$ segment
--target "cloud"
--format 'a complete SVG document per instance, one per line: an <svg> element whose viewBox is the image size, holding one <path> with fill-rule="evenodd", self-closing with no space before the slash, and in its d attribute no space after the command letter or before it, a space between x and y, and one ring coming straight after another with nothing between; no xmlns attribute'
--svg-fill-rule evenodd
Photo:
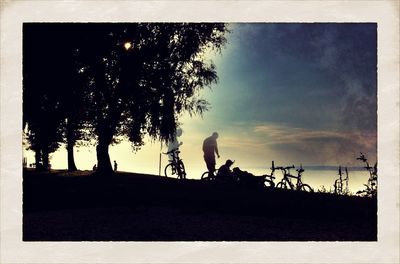
<svg viewBox="0 0 400 264"><path fill-rule="evenodd" d="M260 138L264 138L264 142L268 142L269 147L282 153L286 153L286 156L296 160L301 160L305 162L324 165L333 164L357 164L354 157L360 152L364 152L368 154L372 160L376 160L377 142L377 135L373 132L349 131L317 130L312 130L304 128L292 127L288 125L276 124L263 124L254 126L254 131Z"/></svg>
<svg viewBox="0 0 400 264"><path fill-rule="evenodd" d="M257 149L265 147L267 144L256 139L250 136L232 135L228 135L221 139L221 146L225 148L229 148L244 149L248 150L251 149Z"/></svg>
<svg viewBox="0 0 400 264"><path fill-rule="evenodd" d="M370 132L350 131L352 132L341 131L319 130L311 130L304 128L295 127L291 127L287 125L275 124L267 124L263 125L258 125L254 127L254 132L268 136L272 141L268 144L279 144L283 143L287 144L298 143L306 141L331 140L348 140L352 141L357 142L361 145L369 145L374 144L376 137L376 133Z"/></svg>
<svg viewBox="0 0 400 264"><path fill-rule="evenodd" d="M186 126L194 125L193 130L188 129L185 133L185 146L193 142L194 147L201 144L203 138L209 135L213 130L220 132L219 142L222 153L230 157L247 159L248 163L267 159L277 159L290 162L306 161L310 164L344 164L350 162L358 163L354 158L361 150L369 155L371 160L375 159L377 150L376 46L376 24L354 23L350 24L336 23L240 23L232 25L234 30L228 36L229 42L220 60L216 60L220 81L212 92L205 90L204 95L212 105L212 109L204 115L204 119L194 123L187 121Z"/></svg>
<svg viewBox="0 0 400 264"><path fill-rule="evenodd" d="M214 103L224 100L228 104L217 105L215 109L230 112L236 107L245 109L227 117L235 121L245 118L263 122L276 122L280 120L318 129L336 127L346 130L363 130L376 131L377 88L376 81L376 64L377 60L376 45L376 24L370 23L234 23L234 31L227 37L231 40L227 48L235 52L223 54L224 62L218 69L221 78L218 89L225 91L221 97L215 97Z"/></svg>
<svg viewBox="0 0 400 264"><path fill-rule="evenodd" d="M284 143L289 144L302 142L306 140L309 141L315 140L334 139L342 139L349 136L342 132L332 131L326 131L310 130L303 128L299 128L282 125L275 125L259 125L254 128L254 132L263 134L267 136L273 140L269 144L277 144Z"/></svg>

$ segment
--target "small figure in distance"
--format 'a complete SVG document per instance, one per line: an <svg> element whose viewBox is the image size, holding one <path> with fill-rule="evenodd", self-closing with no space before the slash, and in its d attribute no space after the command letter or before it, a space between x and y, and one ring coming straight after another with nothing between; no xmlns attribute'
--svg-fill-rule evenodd
<svg viewBox="0 0 400 264"><path fill-rule="evenodd" d="M92 167L93 171L95 171L97 170L97 164L94 164L93 169Z"/></svg>
<svg viewBox="0 0 400 264"><path fill-rule="evenodd" d="M214 132L212 135L204 140L202 150L203 148L204 158L205 162L210 175L214 175L216 162L215 159L215 155L216 153L218 158L220 157L218 149L217 141L216 141L218 137L219 136L217 132Z"/></svg>
<svg viewBox="0 0 400 264"><path fill-rule="evenodd" d="M114 159L114 171L118 171L117 170L118 165L116 161Z"/></svg>
<svg viewBox="0 0 400 264"><path fill-rule="evenodd" d="M180 137L181 136L183 131L182 130L181 128L177 128L175 136L168 142L168 151L166 152L169 152L180 147L183 143L184 142L178 142L177 136L178 137ZM167 156L169 156L169 161L172 161L173 159L173 153L171 153Z"/></svg>
<svg viewBox="0 0 400 264"><path fill-rule="evenodd" d="M221 180L227 182L233 182L235 179L234 175L235 176L230 168L234 161L233 161L229 159L225 162L225 164L221 166L218 170L217 177L218 180Z"/></svg>

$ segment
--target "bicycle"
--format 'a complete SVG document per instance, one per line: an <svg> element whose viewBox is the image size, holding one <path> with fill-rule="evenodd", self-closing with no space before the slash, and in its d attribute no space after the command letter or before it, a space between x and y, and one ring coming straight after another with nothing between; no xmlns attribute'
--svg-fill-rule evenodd
<svg viewBox="0 0 400 264"><path fill-rule="evenodd" d="M274 179L276 179L276 176L275 178L274 173L276 169L274 165L274 161L272 161L272 167L270 168L271 170L271 174L266 174L261 176L264 177L264 184L263 182L264 187L271 188L275 187Z"/></svg>
<svg viewBox="0 0 400 264"><path fill-rule="evenodd" d="M172 160L170 160L169 164L167 164L164 170L164 173L166 177L175 177L176 174L178 179L185 179L186 177L186 173L184 164L182 159L179 158L179 154L180 152L178 148L176 148L164 154L167 155L171 154L172 156Z"/></svg>
<svg viewBox="0 0 400 264"><path fill-rule="evenodd" d="M211 176L209 171L204 172L201 176L201 180L206 181L214 181L216 178L217 172L218 174L218 169L216 169L215 171L214 169L214 174L212 175Z"/></svg>
<svg viewBox="0 0 400 264"><path fill-rule="evenodd" d="M277 167L274 169L280 169L283 173L283 177L281 181L277 184L276 188L289 189L299 191L314 192L312 188L307 184L302 183L302 174L304 170L301 165L299 169L296 169L297 173L298 172L297 176L290 174L290 169L291 169L295 168L293 164L292 166L282 167ZM297 180L295 185L292 181L292 178Z"/></svg>

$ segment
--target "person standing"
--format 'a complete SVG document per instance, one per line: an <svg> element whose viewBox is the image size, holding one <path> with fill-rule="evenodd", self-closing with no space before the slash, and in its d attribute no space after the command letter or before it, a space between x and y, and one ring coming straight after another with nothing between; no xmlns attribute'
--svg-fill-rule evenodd
<svg viewBox="0 0 400 264"><path fill-rule="evenodd" d="M217 132L214 132L210 137L206 138L203 142L203 147L204 159L208 170L210 174L210 175L214 175L216 162L215 159L215 153L219 159L219 157L220 157L218 149L217 140L218 136L219 136Z"/></svg>
<svg viewBox="0 0 400 264"><path fill-rule="evenodd" d="M116 173L118 165L116 161L114 159L114 170Z"/></svg>

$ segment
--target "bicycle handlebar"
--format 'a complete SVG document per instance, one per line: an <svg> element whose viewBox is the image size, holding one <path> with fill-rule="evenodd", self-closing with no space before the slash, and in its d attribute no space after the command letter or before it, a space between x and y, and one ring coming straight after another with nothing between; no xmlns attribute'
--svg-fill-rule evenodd
<svg viewBox="0 0 400 264"><path fill-rule="evenodd" d="M293 164L292 166L282 167L283 166L275 167L275 169L276 169L279 170L277 169L282 170L286 170L295 168L295 167Z"/></svg>

